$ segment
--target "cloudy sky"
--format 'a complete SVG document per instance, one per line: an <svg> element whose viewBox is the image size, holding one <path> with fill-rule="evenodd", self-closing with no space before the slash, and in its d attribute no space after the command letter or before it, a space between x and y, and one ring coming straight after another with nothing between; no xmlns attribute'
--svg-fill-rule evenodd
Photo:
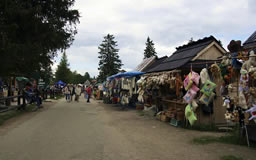
<svg viewBox="0 0 256 160"><path fill-rule="evenodd" d="M231 39L245 41L256 29L255 16L256 18L256 0L165 0L77 0L74 8L78 9L81 15L80 22L77 27L78 31L72 46L66 51L70 65L72 71L76 70L83 75L86 71L92 76L98 76L98 46L102 41L104 36L109 33L114 35L120 49L119 54L123 64L123 69L128 70L134 69L142 60L145 47L146 38L149 36L155 44L156 51L160 57L166 55L170 56L175 51L175 47L182 45L188 41L191 37L195 40L212 35L221 40L225 48ZM53 67L54 71L60 60L61 54L55 60Z"/></svg>

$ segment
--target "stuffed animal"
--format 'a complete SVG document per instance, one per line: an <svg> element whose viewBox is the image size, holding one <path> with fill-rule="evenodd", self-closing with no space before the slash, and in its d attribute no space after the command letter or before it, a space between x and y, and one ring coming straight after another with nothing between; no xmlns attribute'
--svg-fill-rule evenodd
<svg viewBox="0 0 256 160"><path fill-rule="evenodd" d="M253 50L249 52L249 57L250 55L249 60L245 61L243 65L242 64L242 68L248 71L249 71L249 70L251 66L256 67L256 55L254 51Z"/></svg>
<svg viewBox="0 0 256 160"><path fill-rule="evenodd" d="M201 70L203 71L200 72L200 79L202 84L203 84L208 80L210 80L210 75L209 77L208 70L205 68Z"/></svg>
<svg viewBox="0 0 256 160"><path fill-rule="evenodd" d="M214 78L219 81L220 80L222 80L221 71L220 67L216 64L212 64L210 70L211 71Z"/></svg>

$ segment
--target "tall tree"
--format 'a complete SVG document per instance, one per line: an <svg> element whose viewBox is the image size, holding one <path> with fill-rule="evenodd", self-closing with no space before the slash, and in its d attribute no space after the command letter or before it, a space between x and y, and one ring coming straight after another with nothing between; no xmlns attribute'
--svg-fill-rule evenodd
<svg viewBox="0 0 256 160"><path fill-rule="evenodd" d="M54 80L58 81L60 80L66 83L70 83L72 80L72 73L70 69L69 70L69 65L67 57L65 52L64 52L60 62L55 73L55 75L56 79Z"/></svg>
<svg viewBox="0 0 256 160"><path fill-rule="evenodd" d="M146 43L145 42L146 46L146 47L144 51L144 59L154 56L157 56L157 54L155 50L153 41L148 37Z"/></svg>
<svg viewBox="0 0 256 160"><path fill-rule="evenodd" d="M77 33L76 25L79 21L79 14L78 10L71 9L76 0L6 0L0 0L0 51L1 55L0 62L0 75L4 76L17 75L22 75L29 76L34 72L39 72L42 70L47 70L47 67L52 64L52 58L56 55L58 50L63 50L69 47L74 39L74 35Z"/></svg>
<svg viewBox="0 0 256 160"><path fill-rule="evenodd" d="M107 77L112 75L118 73L122 65L122 63L119 57L118 53L119 49L116 49L117 45L117 42L113 39L116 38L112 35L108 34L108 35L104 37L104 39L98 48L99 50L99 54L98 58L100 59L99 64L99 69L98 67L99 73L99 80L102 81L106 80Z"/></svg>
<svg viewBox="0 0 256 160"><path fill-rule="evenodd" d="M87 72L86 71L83 77L84 78L84 82L88 80L91 80L90 74Z"/></svg>

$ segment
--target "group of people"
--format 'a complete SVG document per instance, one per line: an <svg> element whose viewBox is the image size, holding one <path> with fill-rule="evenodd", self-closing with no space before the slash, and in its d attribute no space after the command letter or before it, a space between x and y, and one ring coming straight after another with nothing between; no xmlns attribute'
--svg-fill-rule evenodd
<svg viewBox="0 0 256 160"><path fill-rule="evenodd" d="M78 102L79 102L79 97L80 97L83 92L86 99L87 99L87 103L91 102L90 101L91 96L92 92L92 90L91 86L85 87L81 85L75 85L69 84L64 87L63 92L65 95L67 101L69 102L73 100L73 96L74 96L74 100Z"/></svg>

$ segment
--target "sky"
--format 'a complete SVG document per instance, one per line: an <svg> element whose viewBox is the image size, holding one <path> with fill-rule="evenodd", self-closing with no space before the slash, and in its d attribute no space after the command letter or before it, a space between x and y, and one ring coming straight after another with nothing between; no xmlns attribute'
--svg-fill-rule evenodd
<svg viewBox="0 0 256 160"><path fill-rule="evenodd" d="M103 37L109 34L113 34L118 45L120 60L121 58L123 64L122 69L129 71L135 69L138 64L143 60L143 55L145 47L145 43L148 36L153 40L158 57L165 56L169 56L174 52L176 47L180 46L188 42L189 39L197 40L212 35L217 39L221 41L225 49L232 39L244 42L256 29L255 16L256 18L256 0L165 0L76 0L74 8L79 10L81 17L80 22L77 26L78 32L71 47L66 51L71 70L75 70L82 75L87 71L92 76L98 76L98 65L99 61L98 56L98 47L103 40ZM55 59L52 68L55 71L62 55L61 53Z"/></svg>

